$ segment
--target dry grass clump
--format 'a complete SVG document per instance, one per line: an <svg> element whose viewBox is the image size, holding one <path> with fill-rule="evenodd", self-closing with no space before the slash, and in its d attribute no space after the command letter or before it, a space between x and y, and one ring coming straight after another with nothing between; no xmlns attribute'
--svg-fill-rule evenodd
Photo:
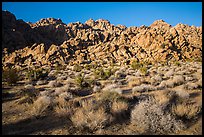
<svg viewBox="0 0 204 137"><path fill-rule="evenodd" d="M117 84L110 84L106 86L101 90L104 92L115 92L119 94L122 94L122 90L119 88Z"/></svg>
<svg viewBox="0 0 204 137"><path fill-rule="evenodd" d="M61 87L56 88L54 94L55 95L59 95L64 92L67 92L69 89L70 85L68 84L65 85Z"/></svg>
<svg viewBox="0 0 204 137"><path fill-rule="evenodd" d="M173 82L178 85L184 83L185 82L184 77L180 75L177 75L173 77Z"/></svg>
<svg viewBox="0 0 204 137"><path fill-rule="evenodd" d="M35 97L37 94L35 88L32 84L29 84L24 86L25 88L22 90L21 95L29 97Z"/></svg>
<svg viewBox="0 0 204 137"><path fill-rule="evenodd" d="M47 96L40 96L34 103L32 107L33 109L33 113L35 116L39 116L40 115L47 110L47 109L51 104L51 98Z"/></svg>
<svg viewBox="0 0 204 137"><path fill-rule="evenodd" d="M188 82L187 84L186 82L186 87L188 90L192 90L198 88L199 84L198 86L198 83Z"/></svg>
<svg viewBox="0 0 204 137"><path fill-rule="evenodd" d="M47 81L45 80L38 80L36 83L36 85L42 85L47 84Z"/></svg>
<svg viewBox="0 0 204 137"><path fill-rule="evenodd" d="M145 80L140 77L130 77L128 80L128 86L131 87L137 86L142 84L144 81Z"/></svg>
<svg viewBox="0 0 204 137"><path fill-rule="evenodd" d="M173 69L171 69L165 73L164 76L166 78L168 78L174 75L174 73L175 73Z"/></svg>
<svg viewBox="0 0 204 137"><path fill-rule="evenodd" d="M174 80L170 79L169 79L167 80L166 81L166 87L171 88L172 88L176 85L175 84Z"/></svg>
<svg viewBox="0 0 204 137"><path fill-rule="evenodd" d="M195 83L199 84L197 85L202 88L202 79L200 79Z"/></svg>
<svg viewBox="0 0 204 137"><path fill-rule="evenodd" d="M144 92L151 91L155 89L154 86L146 84L142 84L139 86L133 87L132 90L133 94L135 92Z"/></svg>
<svg viewBox="0 0 204 137"><path fill-rule="evenodd" d="M72 104L69 102L68 101L73 98L73 95L72 94L68 92L63 92L65 93L61 93L55 100L56 105L54 109L55 111L58 115L69 116L72 114L73 114L74 110L73 109L73 104Z"/></svg>
<svg viewBox="0 0 204 137"><path fill-rule="evenodd" d="M154 97L157 102L161 105L163 105L163 106L168 104L171 98L171 96L169 96L169 92L172 92L166 89L165 90L159 91L159 94L158 92L154 94Z"/></svg>
<svg viewBox="0 0 204 137"><path fill-rule="evenodd" d="M197 115L202 112L202 106L199 106L195 104L189 103L180 103L182 104L173 105L172 108L172 113L177 116L183 118L189 119L196 118Z"/></svg>
<svg viewBox="0 0 204 137"><path fill-rule="evenodd" d="M113 113L119 113L128 109L128 103L123 101L114 101L112 104L112 105L111 109Z"/></svg>
<svg viewBox="0 0 204 137"><path fill-rule="evenodd" d="M169 87L167 88L172 88L177 85L177 86L185 82L184 77L179 75L178 76L174 76L174 77L167 80L161 81L161 83L156 87L159 89L163 89Z"/></svg>
<svg viewBox="0 0 204 137"><path fill-rule="evenodd" d="M41 96L48 96L52 93L48 90L44 90L46 91L42 91L38 94Z"/></svg>
<svg viewBox="0 0 204 137"><path fill-rule="evenodd" d="M25 90L32 91L36 90L35 89L35 87L31 84L27 84L29 85L25 85Z"/></svg>
<svg viewBox="0 0 204 137"><path fill-rule="evenodd" d="M95 93L101 91L101 87L96 85L94 85L93 89L93 93Z"/></svg>
<svg viewBox="0 0 204 137"><path fill-rule="evenodd" d="M176 94L180 97L186 99L188 99L190 95L185 89L185 86L182 85L182 87L181 85L178 89L177 87Z"/></svg>
<svg viewBox="0 0 204 137"><path fill-rule="evenodd" d="M48 83L48 86L52 88L61 86L62 84L59 82L55 80L51 81Z"/></svg>
<svg viewBox="0 0 204 137"><path fill-rule="evenodd" d="M68 79L66 78L68 77L64 75L62 76L57 77L57 80L60 81Z"/></svg>
<svg viewBox="0 0 204 137"><path fill-rule="evenodd" d="M5 68L7 69L3 69L2 72L2 81L8 82L6 83L10 85L12 84L16 84L17 82L20 78L19 74L18 73L17 69L11 68Z"/></svg>
<svg viewBox="0 0 204 137"><path fill-rule="evenodd" d="M94 104L93 100L87 100L82 103L82 107L77 109L73 116L71 118L72 123L73 121L74 126L79 128L82 129L87 129L87 128L92 131L94 131L103 128L109 121L109 115L106 113L104 108L102 107L97 108L97 109L92 106L94 106L93 102Z"/></svg>
<svg viewBox="0 0 204 137"><path fill-rule="evenodd" d="M195 79L191 76L186 76L185 79L185 81L193 81Z"/></svg>
<svg viewBox="0 0 204 137"><path fill-rule="evenodd" d="M97 96L97 100L102 101L100 102L104 102L103 103L108 101L109 102L113 102L114 100L118 100L121 96L119 93L115 92L103 92Z"/></svg>
<svg viewBox="0 0 204 137"><path fill-rule="evenodd" d="M138 133L143 134L167 134L174 133L184 128L184 125L180 122L182 121L177 121L173 116L167 113L164 113L161 105L157 103L154 99L150 98L149 99L139 102L139 104L135 106L135 107L131 113L131 125L132 123L135 127L135 129Z"/></svg>
<svg viewBox="0 0 204 137"><path fill-rule="evenodd" d="M74 81L76 85L80 88L85 88L90 87L90 84L88 80L86 79L85 78L85 73L80 73L75 77Z"/></svg>

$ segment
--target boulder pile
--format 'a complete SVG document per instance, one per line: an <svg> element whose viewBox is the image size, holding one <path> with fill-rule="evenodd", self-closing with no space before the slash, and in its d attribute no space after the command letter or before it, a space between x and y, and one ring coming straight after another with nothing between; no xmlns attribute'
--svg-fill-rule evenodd
<svg viewBox="0 0 204 137"><path fill-rule="evenodd" d="M155 62L183 60L194 58L202 58L202 27L191 26L184 24L177 24L176 26L172 26L162 20L158 20L154 22L149 26L132 27L128 27L121 25L113 25L108 20L100 19L95 21L90 19L84 23L78 22L66 24L59 19L50 18L42 19L35 23L27 23L22 20L16 19L15 15L14 15L8 11L2 11L2 62L3 66L9 64L20 67L33 65L37 65L41 66L46 65L52 65L57 63L62 65L78 63L88 63L96 61L102 61L108 63L113 62L122 64L130 61L134 59L141 61Z"/></svg>

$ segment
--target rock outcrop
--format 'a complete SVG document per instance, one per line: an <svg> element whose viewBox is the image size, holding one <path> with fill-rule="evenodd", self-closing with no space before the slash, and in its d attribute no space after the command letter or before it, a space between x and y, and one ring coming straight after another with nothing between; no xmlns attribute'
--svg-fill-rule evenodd
<svg viewBox="0 0 204 137"><path fill-rule="evenodd" d="M115 26L108 21L103 19L96 20L90 19L84 23L78 22L65 24L59 19L49 18L41 20L35 23L27 23L22 20L17 20L13 14L7 11L2 11L2 56L2 61L3 65L10 64L23 66L35 64L41 65L52 65L56 63L63 64L83 63L95 61L112 62L117 62L122 63L130 61L132 59L136 59L139 61L144 61L155 62L168 61L183 60L193 58L202 58L202 27L198 27L182 24L178 24L174 27L162 20L158 20L154 22L149 26L131 27L120 25Z"/></svg>

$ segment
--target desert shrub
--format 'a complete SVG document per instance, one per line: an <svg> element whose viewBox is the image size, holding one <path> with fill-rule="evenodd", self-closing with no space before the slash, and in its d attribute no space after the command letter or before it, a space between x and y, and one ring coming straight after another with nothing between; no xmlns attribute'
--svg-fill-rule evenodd
<svg viewBox="0 0 204 137"><path fill-rule="evenodd" d="M140 77L133 77L129 79L128 80L128 86L131 87L137 86L141 85L144 81L145 80Z"/></svg>
<svg viewBox="0 0 204 137"><path fill-rule="evenodd" d="M36 85L42 85L47 84L47 81L45 80L38 80L36 83Z"/></svg>
<svg viewBox="0 0 204 137"><path fill-rule="evenodd" d="M35 116L39 116L39 115L43 114L43 111L44 113L51 104L51 100L50 97L46 96L40 96L34 103L32 107L33 109L33 113Z"/></svg>
<svg viewBox="0 0 204 137"><path fill-rule="evenodd" d="M154 94L154 96L155 100L161 105L165 106L164 107L168 105L170 100L171 100L171 97L169 96L168 95L169 90L163 90L159 92L160 93Z"/></svg>
<svg viewBox="0 0 204 137"><path fill-rule="evenodd" d="M183 79L179 77L175 76L173 79L169 78L171 79L161 81L161 83L156 87L159 89L170 88L174 88L172 87L177 86L184 82L184 79Z"/></svg>
<svg viewBox="0 0 204 137"><path fill-rule="evenodd" d="M202 112L202 107L191 103L187 103L183 102L183 103L173 105L172 108L172 113L177 116L181 118L190 119L195 118L198 114Z"/></svg>
<svg viewBox="0 0 204 137"><path fill-rule="evenodd" d="M186 82L186 87L188 90L192 90L198 88L199 84L198 86L198 83L188 82L187 84Z"/></svg>
<svg viewBox="0 0 204 137"><path fill-rule="evenodd" d="M141 68L139 69L142 74L145 75L147 74L147 70L148 70L146 66L141 66L143 67L139 67Z"/></svg>
<svg viewBox="0 0 204 137"><path fill-rule="evenodd" d="M52 93L48 90L44 90L46 91L41 91L39 94L39 96L48 96Z"/></svg>
<svg viewBox="0 0 204 137"><path fill-rule="evenodd" d="M65 75L57 77L58 82L59 81L68 79L67 78L67 76L63 76Z"/></svg>
<svg viewBox="0 0 204 137"><path fill-rule="evenodd" d="M74 114L73 116L72 114L71 120L75 127L77 127L81 129L85 129L87 128L92 131L94 131L100 129L101 129L107 125L109 121L109 116L105 111L103 107L100 107L96 109L94 109L94 105L92 100L88 100L90 101L84 101L86 102L82 103L82 107L78 108Z"/></svg>
<svg viewBox="0 0 204 137"><path fill-rule="evenodd" d="M111 109L113 113L119 113L128 109L128 103L124 101L114 101L112 104L112 105Z"/></svg>
<svg viewBox="0 0 204 137"><path fill-rule="evenodd" d="M21 95L24 96L34 97L38 95L37 94L35 90L35 88L32 84L28 84L27 86L26 84L24 89L22 89Z"/></svg>
<svg viewBox="0 0 204 137"><path fill-rule="evenodd" d="M142 84L138 86L132 88L132 92L134 93L135 92L144 92L154 90L154 86L145 84Z"/></svg>
<svg viewBox="0 0 204 137"><path fill-rule="evenodd" d="M26 74L26 78L30 80L30 81L42 79L48 76L48 72L49 74L48 70L44 70L40 68L36 69L29 69Z"/></svg>
<svg viewBox="0 0 204 137"><path fill-rule="evenodd" d="M139 104L135 106L131 113L131 124L135 125L135 130L136 130L141 134L170 134L178 131L183 129L185 127L182 123L181 121L177 121L173 116L168 113L164 113L164 112L161 105L157 103L154 99L150 98L149 99L139 102Z"/></svg>
<svg viewBox="0 0 204 137"><path fill-rule="evenodd" d="M117 100L113 101L110 105L111 105L110 112L112 116L112 117L111 121L114 122L118 122L129 119L129 115L127 113L128 107L129 109L128 104L129 103L125 100Z"/></svg>
<svg viewBox="0 0 204 137"><path fill-rule="evenodd" d="M95 93L101 91L101 87L96 85L93 87L93 93Z"/></svg>
<svg viewBox="0 0 204 137"><path fill-rule="evenodd" d="M174 63L177 67L181 66L181 63L179 61L175 61Z"/></svg>
<svg viewBox="0 0 204 137"><path fill-rule="evenodd" d="M70 87L70 86L71 85L67 84L61 87L56 88L54 93L52 94L56 95L60 95L60 94L68 91Z"/></svg>
<svg viewBox="0 0 204 137"><path fill-rule="evenodd" d="M112 68L104 69L101 67L98 68L93 71L94 75L96 78L100 78L104 80L109 78L113 73L111 69Z"/></svg>
<svg viewBox="0 0 204 137"><path fill-rule="evenodd" d="M188 99L190 95L189 94L185 89L185 86L182 85L181 87L177 88L176 93L180 98Z"/></svg>
<svg viewBox="0 0 204 137"><path fill-rule="evenodd" d="M165 73L164 76L164 77L168 78L174 75L174 71L175 70L171 69Z"/></svg>
<svg viewBox="0 0 204 137"><path fill-rule="evenodd" d="M101 102L111 101L111 102L115 100L117 100L121 97L120 94L119 94L115 92L102 92L100 95L99 100L103 101Z"/></svg>
<svg viewBox="0 0 204 137"><path fill-rule="evenodd" d="M72 104L68 101L73 98L73 95L72 94L68 92L63 92L65 93L61 93L55 100L56 105L54 110L55 110L56 113L60 115L69 116L72 114L73 114L74 108L73 109L73 104Z"/></svg>
<svg viewBox="0 0 204 137"><path fill-rule="evenodd" d="M181 84L185 82L184 77L180 75L177 75L173 77L173 82L177 85Z"/></svg>
<svg viewBox="0 0 204 137"><path fill-rule="evenodd" d="M106 85L102 90L104 92L114 92L120 94L122 94L122 90L117 86L119 85L113 84L108 84L110 85Z"/></svg>
<svg viewBox="0 0 204 137"><path fill-rule="evenodd" d="M79 72L83 69L82 66L78 65L80 64L75 64L73 67L73 71Z"/></svg>
<svg viewBox="0 0 204 137"><path fill-rule="evenodd" d="M85 74L84 73L80 73L80 74L76 76L74 80L76 85L81 88L85 88L90 87L90 83L88 83L92 81L87 81L89 80L85 79Z"/></svg>
<svg viewBox="0 0 204 137"><path fill-rule="evenodd" d="M186 76L185 79L185 81L193 81L195 79L191 76Z"/></svg>
<svg viewBox="0 0 204 137"><path fill-rule="evenodd" d="M137 70L143 66L142 64L134 60L135 61L132 61L131 65L132 69Z"/></svg>
<svg viewBox="0 0 204 137"><path fill-rule="evenodd" d="M61 83L55 80L51 81L48 83L49 88L50 87L53 88L54 87L58 87L62 85Z"/></svg>
<svg viewBox="0 0 204 137"><path fill-rule="evenodd" d="M17 83L17 82L19 79L20 78L17 70L13 68L6 68L8 69L4 69L2 72L2 81L8 82L6 83L9 84L9 85Z"/></svg>
<svg viewBox="0 0 204 137"><path fill-rule="evenodd" d="M54 69L56 70L55 73L56 76L59 72L60 73L61 70L65 70L66 67L62 65L55 65Z"/></svg>

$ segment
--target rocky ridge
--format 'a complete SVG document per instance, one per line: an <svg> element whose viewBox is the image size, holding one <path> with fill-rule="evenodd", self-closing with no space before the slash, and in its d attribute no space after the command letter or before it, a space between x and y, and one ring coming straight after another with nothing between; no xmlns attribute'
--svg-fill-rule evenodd
<svg viewBox="0 0 204 137"><path fill-rule="evenodd" d="M84 23L78 22L66 24L61 21L63 20L51 18L43 19L35 23L27 23L22 20L17 20L14 14L7 11L2 11L2 62L3 66L10 64L19 67L37 65L41 66L44 65L53 65L57 63L63 65L68 64L70 65L78 63L90 63L94 62L103 63L112 63L127 64L134 59L140 61L156 62L169 61L184 60L194 58L202 58L202 27L198 27L182 24L178 24L173 27L164 21L159 19L149 26L131 27L120 25L115 26L108 21L103 19L96 20L90 19Z"/></svg>

